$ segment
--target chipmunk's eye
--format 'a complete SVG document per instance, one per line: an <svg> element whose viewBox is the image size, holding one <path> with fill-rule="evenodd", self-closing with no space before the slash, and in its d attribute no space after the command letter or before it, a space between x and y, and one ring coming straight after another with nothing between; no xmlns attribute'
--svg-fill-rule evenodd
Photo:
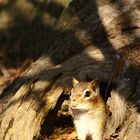
<svg viewBox="0 0 140 140"><path fill-rule="evenodd" d="M90 91L85 91L84 96L85 97L90 97L91 93Z"/></svg>

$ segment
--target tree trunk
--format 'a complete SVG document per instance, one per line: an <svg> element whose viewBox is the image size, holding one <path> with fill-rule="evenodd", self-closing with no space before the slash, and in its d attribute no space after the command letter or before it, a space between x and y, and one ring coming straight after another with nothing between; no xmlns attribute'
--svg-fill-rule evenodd
<svg viewBox="0 0 140 140"><path fill-rule="evenodd" d="M83 0L74 0L64 11L61 16L56 30L60 32L56 34L55 41L51 42L51 46L43 56L30 66L30 68L25 72L3 91L0 97L1 110L0 119L0 140L31 140L38 137L41 129L41 126L48 113L56 107L59 99L64 95L65 89L70 90L71 88L71 77L74 76L81 81L85 81L87 77L94 79L98 79L102 82L109 82L118 60L117 56L120 52L120 50L123 46L137 42L139 37L140 19L140 11L139 7L140 3L138 0L129 1L129 0L120 1L122 0L110 1L111 0L104 1L100 0L96 1L90 0L85 1ZM139 93L140 79L138 78L139 70L135 70L133 66L131 70L130 67L124 66L120 76L115 83L116 87L111 90L110 97L108 96L107 103L112 114L108 119L105 137L109 139L110 137L122 140L138 140L140 136L140 117L138 109L139 109ZM134 70L136 74L133 74Z"/></svg>

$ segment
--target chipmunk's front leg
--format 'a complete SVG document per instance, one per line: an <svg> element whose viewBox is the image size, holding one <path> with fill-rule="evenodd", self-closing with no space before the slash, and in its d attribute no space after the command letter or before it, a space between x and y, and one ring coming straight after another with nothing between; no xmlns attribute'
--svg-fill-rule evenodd
<svg viewBox="0 0 140 140"><path fill-rule="evenodd" d="M75 123L77 134L78 140L87 140L87 131L83 125L81 123L83 122L77 122Z"/></svg>
<svg viewBox="0 0 140 140"><path fill-rule="evenodd" d="M91 140L103 140L103 136L99 134L98 136L92 135L91 138L92 136Z"/></svg>

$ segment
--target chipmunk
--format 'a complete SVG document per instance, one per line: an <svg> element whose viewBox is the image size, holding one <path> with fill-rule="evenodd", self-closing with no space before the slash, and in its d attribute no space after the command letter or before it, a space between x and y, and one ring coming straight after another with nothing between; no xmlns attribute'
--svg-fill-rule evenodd
<svg viewBox="0 0 140 140"><path fill-rule="evenodd" d="M105 103L100 95L99 90L99 82L98 80L94 80L91 82L80 82L73 78L73 88L71 91L70 101L69 106L69 111L72 116L79 140L102 140L103 138L104 129L106 122L107 118L106 107Z"/></svg>

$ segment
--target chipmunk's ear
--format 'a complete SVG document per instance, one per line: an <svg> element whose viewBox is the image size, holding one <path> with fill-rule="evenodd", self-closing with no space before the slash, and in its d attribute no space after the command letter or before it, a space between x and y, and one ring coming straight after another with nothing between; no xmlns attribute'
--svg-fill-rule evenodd
<svg viewBox="0 0 140 140"><path fill-rule="evenodd" d="M72 76L72 80L73 88L77 83L78 85L79 81L73 77Z"/></svg>
<svg viewBox="0 0 140 140"><path fill-rule="evenodd" d="M99 89L99 80L94 80L90 82L91 85L93 90L96 91L100 90Z"/></svg>

